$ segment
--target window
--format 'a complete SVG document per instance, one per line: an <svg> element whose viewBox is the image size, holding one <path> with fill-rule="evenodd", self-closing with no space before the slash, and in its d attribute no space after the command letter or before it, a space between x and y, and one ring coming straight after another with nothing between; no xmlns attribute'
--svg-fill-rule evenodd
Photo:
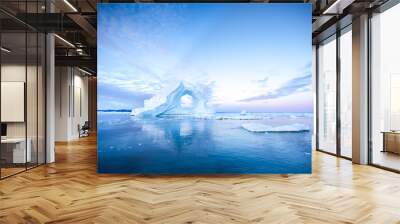
<svg viewBox="0 0 400 224"><path fill-rule="evenodd" d="M334 36L318 46L318 52L318 120L318 149L332 153L336 153L336 74L336 37Z"/></svg>
<svg viewBox="0 0 400 224"><path fill-rule="evenodd" d="M400 65L399 61L400 43L400 35L398 27L398 23L400 20L400 4L399 4L379 14L375 14L371 20L371 37L372 43L371 56L372 60L371 83L371 96L370 100L371 108L370 118L371 122L371 138L372 142L371 161L373 164L393 169L400 170L400 107L399 103L400 95Z"/></svg>
<svg viewBox="0 0 400 224"><path fill-rule="evenodd" d="M340 154L345 157L352 158L352 38L351 25L341 32L340 41L340 123Z"/></svg>

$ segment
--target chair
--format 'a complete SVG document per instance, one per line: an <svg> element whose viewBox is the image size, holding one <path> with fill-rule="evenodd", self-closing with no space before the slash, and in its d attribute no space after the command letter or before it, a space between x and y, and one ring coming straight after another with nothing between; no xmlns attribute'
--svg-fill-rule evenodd
<svg viewBox="0 0 400 224"><path fill-rule="evenodd" d="M79 138L84 137L90 136L89 135L90 124L89 121L85 121L85 122L82 126L78 125L79 137Z"/></svg>

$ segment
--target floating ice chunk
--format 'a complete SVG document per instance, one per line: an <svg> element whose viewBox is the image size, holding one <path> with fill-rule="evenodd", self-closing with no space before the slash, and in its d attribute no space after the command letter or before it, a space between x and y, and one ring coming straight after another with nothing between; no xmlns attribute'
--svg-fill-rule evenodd
<svg viewBox="0 0 400 224"><path fill-rule="evenodd" d="M310 129L307 125L301 124L295 123L297 124L288 125L284 125L275 127L274 126L272 130L268 131L270 132L296 132L309 131Z"/></svg>
<svg viewBox="0 0 400 224"><path fill-rule="evenodd" d="M296 132L309 131L309 127L307 125L301 124L284 125L280 126L272 126L256 123L244 123L246 124L242 124L242 128L243 128L248 131L253 132L261 132L259 133L266 132Z"/></svg>
<svg viewBox="0 0 400 224"><path fill-rule="evenodd" d="M246 124L242 124L242 128L243 128L248 131L253 132L265 132L271 129L271 126L266 125L262 124L254 123L244 123Z"/></svg>

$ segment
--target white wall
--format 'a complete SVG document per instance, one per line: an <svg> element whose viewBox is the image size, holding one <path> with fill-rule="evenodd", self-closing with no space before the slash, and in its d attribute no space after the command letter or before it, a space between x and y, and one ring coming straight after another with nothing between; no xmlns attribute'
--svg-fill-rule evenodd
<svg viewBox="0 0 400 224"><path fill-rule="evenodd" d="M68 120L69 114L69 94L68 96L70 81L69 68L65 67L56 67L55 70L55 141L67 141L69 137L68 138L69 128Z"/></svg>
<svg viewBox="0 0 400 224"><path fill-rule="evenodd" d="M88 119L88 79L85 75L84 77L80 71L77 75L77 70L74 70L73 88L70 89L74 91L73 92L71 98L73 102L71 100L71 121L70 119L71 125L71 131L70 135L74 138L79 138L78 125L82 126Z"/></svg>
<svg viewBox="0 0 400 224"><path fill-rule="evenodd" d="M85 121L88 121L88 78L81 72L75 68L69 67L56 67L56 76L55 107L55 116L56 124L55 141L67 141L79 138L78 125L83 125Z"/></svg>
<svg viewBox="0 0 400 224"><path fill-rule="evenodd" d="M2 65L1 68L1 81L16 81L25 82L26 69L25 64L23 65L13 64L10 64L6 65ZM25 122L7 122L7 137L25 137ZM4 110L7 108L2 108L0 109ZM30 70L29 66L27 70Z"/></svg>
<svg viewBox="0 0 400 224"><path fill-rule="evenodd" d="M35 88L27 88L27 106L31 108L27 108L28 128L32 127L32 130L36 130L36 121L37 117L36 113L31 112L36 110L37 104L36 93L36 82L38 81L32 79L31 74L35 74L36 78L36 66L29 66L25 67L25 65L13 64L6 64L1 66L1 76L2 74L1 81L4 82L22 82L26 83L26 72L28 72L28 83L29 87L34 86ZM25 122L7 122L7 133L9 137L25 137ZM6 110L8 108L2 108L2 110ZM29 136L29 129L28 131L28 138Z"/></svg>

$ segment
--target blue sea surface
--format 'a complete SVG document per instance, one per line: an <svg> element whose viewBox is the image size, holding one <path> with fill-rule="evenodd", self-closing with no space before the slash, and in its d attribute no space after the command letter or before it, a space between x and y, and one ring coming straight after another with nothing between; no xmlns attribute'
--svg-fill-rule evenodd
<svg viewBox="0 0 400 224"><path fill-rule="evenodd" d="M298 124L304 124L312 128L312 114L306 113L257 113L247 116L250 119L240 119L240 114L231 114L225 113L217 114L218 119L202 119L186 117L169 117L153 119L141 119L122 112L98 112L98 173L163 174L242 174L281 173L311 173L311 131L287 132L253 132L242 128L243 124L254 123L275 126Z"/></svg>

